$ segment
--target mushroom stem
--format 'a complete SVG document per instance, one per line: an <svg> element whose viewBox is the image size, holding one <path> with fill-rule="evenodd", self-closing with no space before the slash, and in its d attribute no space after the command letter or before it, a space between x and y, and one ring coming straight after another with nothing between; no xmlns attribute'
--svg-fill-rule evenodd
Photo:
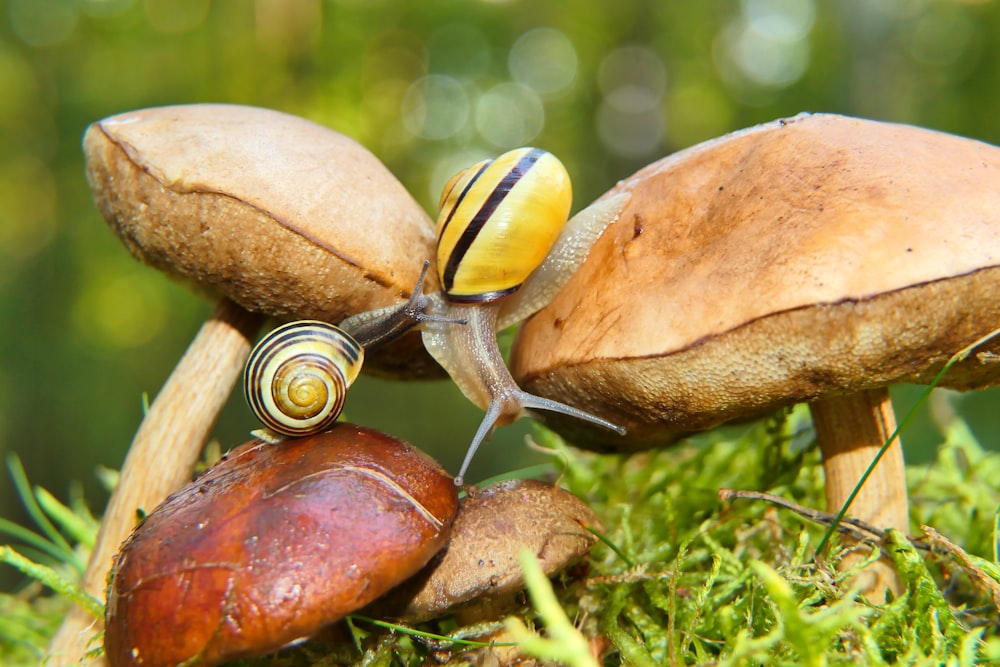
<svg viewBox="0 0 1000 667"><path fill-rule="evenodd" d="M820 399L810 404L812 418L823 457L826 480L827 511L836 512L843 506L883 445L897 428L887 388L878 388L841 396ZM908 505L902 447L898 437L887 450L848 509L848 514L882 528L895 528L906 532L909 526ZM901 583L890 562L884 558L869 567L870 578L862 583L863 591L878 603L889 589L897 596L901 591Z"/></svg>
<svg viewBox="0 0 1000 667"><path fill-rule="evenodd" d="M120 473L119 482L110 499L81 586L88 592L103 599L114 555L136 525L138 511L151 511L169 495L190 481L196 463L220 412L242 371L254 337L263 320L262 316L248 312L225 297L218 304L210 319L205 322L151 405L136 433ZM103 620L95 620L79 607L74 607L67 615L50 645L47 665L105 665L104 657L85 659L86 652L97 647Z"/></svg>

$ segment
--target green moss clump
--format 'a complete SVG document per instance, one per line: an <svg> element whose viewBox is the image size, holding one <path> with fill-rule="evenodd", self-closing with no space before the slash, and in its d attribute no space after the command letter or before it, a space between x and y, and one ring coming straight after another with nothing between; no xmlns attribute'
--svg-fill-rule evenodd
<svg viewBox="0 0 1000 667"><path fill-rule="evenodd" d="M740 430L728 429L705 434L675 448L630 455L597 455L569 449L556 436L539 429L535 438L555 451L562 485L590 503L603 524L603 540L580 565L553 583L533 583L530 600L508 623L463 628L452 617L420 626L420 631L474 639L488 629L494 638L516 639L543 664L588 665L637 665L974 665L1000 659L1000 566L997 562L997 509L1000 504L1000 454L984 452L961 420L949 423L935 461L907 469L916 538L890 531L880 548L894 561L906 588L899 597L877 606L849 586L856 570L840 571L837 566L845 548L836 544L825 554L815 553L826 527L794 511L760 500L720 500L720 488L765 491L806 507L823 506L823 471L805 411L795 410ZM343 625L340 642L327 637L275 655L233 663L251 665L369 665L466 664L486 649L389 630L360 618ZM35 664L67 603L56 597L40 595L36 584L18 596L0 596L5 632L0 634L0 660L9 665ZM72 585L72 567L62 573Z"/></svg>

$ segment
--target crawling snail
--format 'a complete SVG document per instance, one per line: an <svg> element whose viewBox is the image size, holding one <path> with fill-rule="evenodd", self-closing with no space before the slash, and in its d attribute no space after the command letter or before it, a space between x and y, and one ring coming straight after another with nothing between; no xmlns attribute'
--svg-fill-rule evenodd
<svg viewBox="0 0 1000 667"><path fill-rule="evenodd" d="M244 391L247 402L253 413L271 432L257 432L257 436L276 441L280 436L303 437L324 431L333 425L342 412L347 392L362 369L365 352L389 342L419 322L440 319L446 323L454 320L424 314L428 299L421 291L430 262L426 262L409 300L402 305L374 311L378 317L359 316L337 326L322 321L304 320L287 323L273 330L254 347L247 361L244 376Z"/></svg>
<svg viewBox="0 0 1000 667"><path fill-rule="evenodd" d="M534 148L520 148L462 170L443 189L438 220L436 268L442 289L429 295L420 294L420 282L407 304L366 312L347 319L339 325L347 332L356 333L363 348L367 341L383 342L420 323L424 345L472 402L487 411L455 480L459 485L476 451L497 426L513 422L532 410L545 410L570 415L624 435L623 428L574 407L520 390L503 361L495 333L528 317L548 303L567 282L601 233L618 215L630 196L623 194L597 202L567 221L572 196L569 177L562 163L550 153ZM247 375L247 395L269 392L266 378ZM277 430L269 419L258 415L268 426ZM306 435L300 432L279 431L289 435ZM269 344L266 339L257 348Z"/></svg>
<svg viewBox="0 0 1000 667"><path fill-rule="evenodd" d="M441 198L437 232L437 270L442 290L428 296L427 314L468 321L465 327L437 321L423 323L423 345L449 374L469 400L487 411L455 480L460 483L476 451L497 426L513 422L526 414L526 410L547 410L572 416L623 434L625 429L574 407L525 392L514 381L501 356L495 333L528 317L550 301L586 257L594 241L617 216L627 199L621 198L599 202L567 221L572 197L570 179L562 163L554 155L536 148L520 148L463 170L446 185Z"/></svg>

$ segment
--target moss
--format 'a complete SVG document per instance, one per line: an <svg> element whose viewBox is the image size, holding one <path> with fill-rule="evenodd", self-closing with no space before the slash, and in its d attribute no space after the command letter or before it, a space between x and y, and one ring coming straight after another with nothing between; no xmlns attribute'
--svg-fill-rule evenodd
<svg viewBox="0 0 1000 667"><path fill-rule="evenodd" d="M857 664L972 665L1000 658L1000 566L996 561L997 508L1000 503L1000 454L984 452L961 420L949 423L935 461L908 469L914 526L933 526L913 540L891 530L882 548L895 561L906 591L883 605L873 605L849 587L850 573L836 569L843 550L836 545L821 558L815 553L825 528L788 509L759 500L719 500L720 488L767 491L810 508L823 506L822 467L804 412L793 411L743 429L712 432L676 448L628 456L594 455L567 448L556 437L539 429L535 439L553 449L564 486L592 504L604 527L603 539L588 559L551 585L560 606L548 604L545 582L533 584L531 600L508 626L488 626L506 640L511 631L540 662L585 666L590 654L578 649L588 645L606 664L825 665ZM354 640L332 644L318 640L277 655L236 663L249 665L422 664L426 660L461 663L476 659L476 649L388 630L358 619L349 625ZM35 664L66 604L32 586L19 596L0 597L5 629L0 645L3 664ZM419 628L434 633L473 637L483 628L463 628L453 619L443 619ZM75 571L67 566L60 574L71 580Z"/></svg>

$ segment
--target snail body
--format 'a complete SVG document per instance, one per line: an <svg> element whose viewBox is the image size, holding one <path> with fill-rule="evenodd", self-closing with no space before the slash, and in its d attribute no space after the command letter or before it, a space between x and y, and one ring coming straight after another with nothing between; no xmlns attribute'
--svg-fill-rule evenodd
<svg viewBox="0 0 1000 667"><path fill-rule="evenodd" d="M250 354L244 372L244 393L251 411L270 431L254 433L269 441L280 441L280 436L303 437L322 432L332 426L342 412L347 392L362 368L365 352L390 342L420 322L440 319L423 312L428 303L428 297L421 292L430 263L426 261L409 299L403 304L365 312L348 318L336 326L322 321L304 320L290 322L275 329L259 341Z"/></svg>
<svg viewBox="0 0 1000 667"><path fill-rule="evenodd" d="M628 199L627 195L598 202L568 221L572 195L569 177L560 161L549 153L533 148L521 148L469 168L456 175L444 189L438 220L437 270L442 290L427 296L425 311L438 319L421 323L424 346L445 369L467 397L486 412L455 481L460 483L477 449L498 426L511 423L532 410L545 410L572 416L623 434L622 427L568 405L528 393L519 388L503 361L496 338L497 331L526 318L548 303L574 273L604 229L616 218ZM449 325L448 321L465 320L466 326Z"/></svg>
<svg viewBox="0 0 1000 667"><path fill-rule="evenodd" d="M508 424L534 410L552 411L575 417L624 435L625 429L575 407L522 391L510 374L497 344L496 332L519 322L545 306L568 281L606 227L618 217L631 195L624 193L598 201L567 221L572 197L569 177L559 159L536 148L521 148L461 171L443 189L438 220L437 271L441 290L425 295L421 289L428 262L409 300L401 306L392 306L355 315L340 323L339 334L351 340L331 347L330 355L356 357L359 370L363 349L383 344L416 325L421 326L424 346L453 379L467 398L486 412L455 481L459 485L478 447L488 439L497 426ZM246 394L253 410L266 425L284 435L303 436L325 429L336 419L292 420L267 414L278 407L277 402L262 399L276 390L263 386L277 375L258 372L256 349L246 369ZM321 323L308 322L287 324L257 345L268 347L272 336L280 340L297 326L308 328Z"/></svg>
<svg viewBox="0 0 1000 667"><path fill-rule="evenodd" d="M336 326L324 322L307 320L290 323L277 328L257 344L248 360L244 378L244 389L248 404L259 420L272 431L285 436L299 437L323 431L334 424L342 411L348 389L359 373L364 360L364 349L355 338Z"/></svg>

